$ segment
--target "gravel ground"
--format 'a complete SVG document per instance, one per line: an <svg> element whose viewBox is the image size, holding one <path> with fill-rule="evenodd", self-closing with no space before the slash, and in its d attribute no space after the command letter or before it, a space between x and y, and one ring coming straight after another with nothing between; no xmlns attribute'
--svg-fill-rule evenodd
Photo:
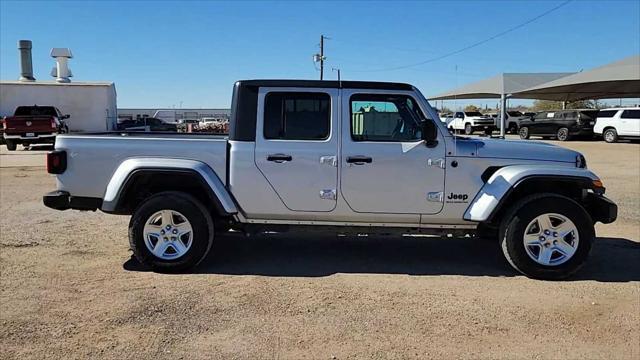
<svg viewBox="0 0 640 360"><path fill-rule="evenodd" d="M440 239L420 237L326 237L295 235L245 238L236 234L216 241L212 254L195 274L163 275L146 271L130 259L127 242L127 217L88 212L47 210L41 203L41 194L54 189L54 179L42 169L42 152L20 151L10 154L0 148L0 303L0 358L103 358L118 359L185 358L314 358L323 359L372 358L448 358L561 359L571 358L640 359L640 145L596 142L573 142L563 145L584 152L591 168L603 178L609 196L621 206L617 223L597 226L599 238L586 267L572 281L556 282L534 281L515 273L503 259L496 242L467 239Z"/></svg>

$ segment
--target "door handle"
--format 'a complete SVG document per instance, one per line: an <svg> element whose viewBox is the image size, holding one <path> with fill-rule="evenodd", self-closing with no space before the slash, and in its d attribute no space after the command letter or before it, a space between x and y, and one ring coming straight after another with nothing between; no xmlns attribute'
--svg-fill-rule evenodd
<svg viewBox="0 0 640 360"><path fill-rule="evenodd" d="M371 157L363 156L348 156L346 160L347 163L353 163L357 165L362 165L366 163L372 163L372 159Z"/></svg>
<svg viewBox="0 0 640 360"><path fill-rule="evenodd" d="M267 161L272 161L277 163L281 163L289 161L292 161L292 157L291 155L281 154L271 154L267 156Z"/></svg>

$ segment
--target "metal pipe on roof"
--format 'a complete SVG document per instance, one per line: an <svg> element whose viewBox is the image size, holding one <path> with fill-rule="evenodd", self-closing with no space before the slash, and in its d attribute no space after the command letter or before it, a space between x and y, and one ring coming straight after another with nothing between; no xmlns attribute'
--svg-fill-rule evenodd
<svg viewBox="0 0 640 360"><path fill-rule="evenodd" d="M32 51L31 53L32 46L32 42L29 40L18 40L18 48L20 55L20 62L21 72L20 76L19 81L28 82L36 81L33 74L32 57Z"/></svg>

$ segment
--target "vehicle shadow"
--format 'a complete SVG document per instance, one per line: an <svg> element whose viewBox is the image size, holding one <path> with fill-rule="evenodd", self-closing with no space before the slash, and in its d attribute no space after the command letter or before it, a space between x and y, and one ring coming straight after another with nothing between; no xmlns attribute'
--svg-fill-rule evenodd
<svg viewBox="0 0 640 360"><path fill-rule="evenodd" d="M210 254L194 272L214 274L275 276L282 277L320 277L340 273L365 273L427 275L448 275L510 277L519 275L505 260L497 242L491 239L418 237L382 236L357 237L353 236L324 236L264 235L248 237L238 234L230 234L216 239ZM606 282L640 281L640 243L621 238L598 238L587 263L570 281L592 280ZM137 271L149 271L132 259L123 264L126 270Z"/></svg>

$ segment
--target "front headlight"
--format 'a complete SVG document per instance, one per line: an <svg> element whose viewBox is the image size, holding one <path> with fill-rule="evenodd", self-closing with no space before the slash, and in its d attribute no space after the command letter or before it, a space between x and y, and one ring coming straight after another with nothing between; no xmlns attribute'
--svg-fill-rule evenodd
<svg viewBox="0 0 640 360"><path fill-rule="evenodd" d="M585 157L581 154L577 154L579 155L576 155L576 159L575 161L576 167L581 168L587 168L587 165Z"/></svg>

